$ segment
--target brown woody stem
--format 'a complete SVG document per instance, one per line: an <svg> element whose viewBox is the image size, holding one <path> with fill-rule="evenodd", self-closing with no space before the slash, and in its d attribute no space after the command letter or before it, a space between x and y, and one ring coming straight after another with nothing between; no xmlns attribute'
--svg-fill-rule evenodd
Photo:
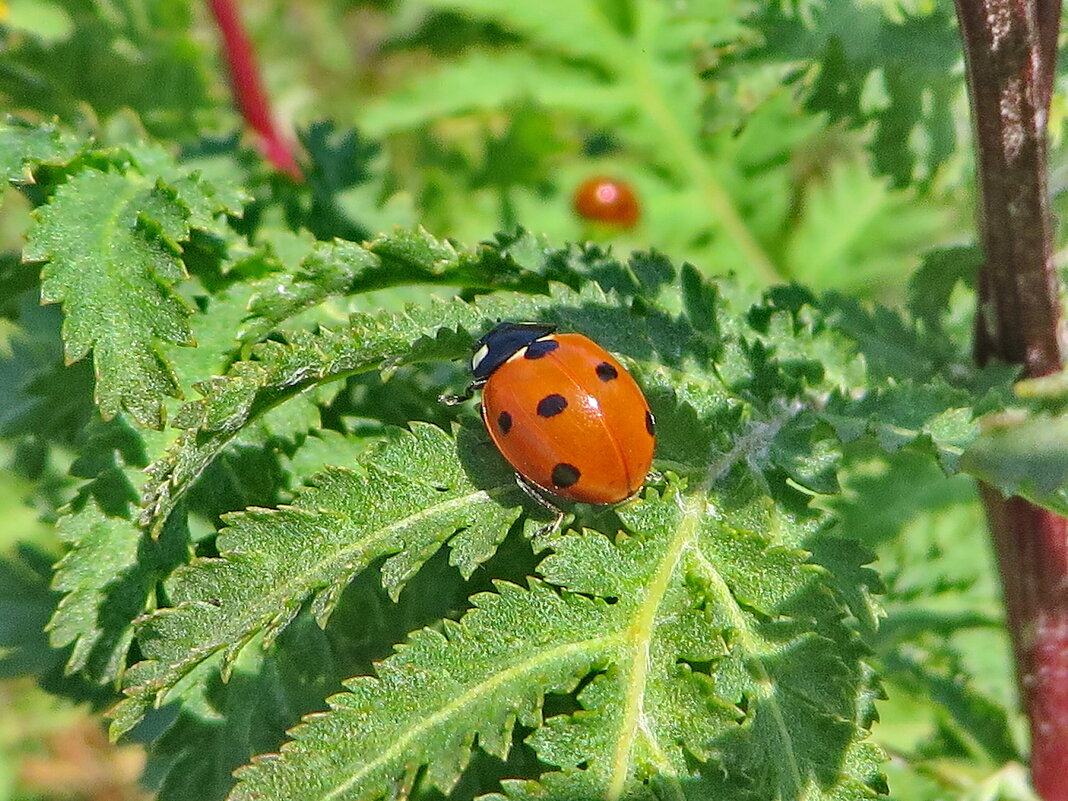
<svg viewBox="0 0 1068 801"><path fill-rule="evenodd" d="M980 191L980 230L985 261L979 273L975 355L981 365L993 358L1022 366L1024 375L1033 378L1062 370L1060 288L1052 257L1052 221L1048 199L1046 127L1053 84L1061 0L956 0L965 54L975 130ZM999 561L1022 701L1030 720L1032 741L1031 770L1034 787L1045 801L1068 801L1068 526L1065 519L1017 497L1008 498L984 485L982 495Z"/></svg>

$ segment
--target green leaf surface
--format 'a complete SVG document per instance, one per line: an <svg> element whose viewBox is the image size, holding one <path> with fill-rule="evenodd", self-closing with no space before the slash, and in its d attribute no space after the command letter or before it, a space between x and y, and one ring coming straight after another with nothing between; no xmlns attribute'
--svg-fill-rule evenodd
<svg viewBox="0 0 1068 801"><path fill-rule="evenodd" d="M359 113L372 132L408 130L458 116L531 105L575 118L584 128L611 131L656 177L650 176L650 207L666 209L658 225L670 231L681 217L689 224L678 242L711 237L716 260L767 283L781 274L760 235L765 229L781 225L787 208L767 201L782 194L768 189L781 186L782 174L767 167L788 151L768 154L769 145L777 150L786 130L802 138L807 127L793 113L789 124L783 124L781 103L765 116L765 108L747 109L747 116L777 127L772 138L758 124L740 134L730 125L710 136L700 129L704 91L693 64L696 42L718 43L739 34L738 18L745 12L731 2L711 13L687 6L668 7L653 3L606 4L595 0L571 3L554 0L527 8L502 0L447 0L434 4L449 12L491 21L529 41L529 47L472 52L412 78L405 87Z"/></svg>
<svg viewBox="0 0 1068 801"><path fill-rule="evenodd" d="M129 520L108 517L91 501L79 512L63 518L60 524L60 536L74 548L58 565L53 589L66 593L49 626L52 645L59 647L75 643L67 668L72 671L85 669L93 659L90 671L105 681L117 678L125 667L125 656L134 635L129 623L143 608L145 576L133 582L142 586L133 589L133 607L128 596L117 610L117 617L111 620L100 620L101 609L108 594L106 587L111 583L119 584L123 573L131 570L137 574L136 552L141 533Z"/></svg>
<svg viewBox="0 0 1068 801"><path fill-rule="evenodd" d="M890 190L886 181L873 178L863 164L838 163L821 180L810 183L803 204L803 216L791 230L784 257L785 273L801 283L862 293L881 276L894 273L897 266L913 258L916 241L931 241L948 229L948 221L936 206L919 206L906 192Z"/></svg>
<svg viewBox="0 0 1068 801"><path fill-rule="evenodd" d="M190 3L154 0L102 3L92 0L65 0L58 4L67 36L42 36L40 30L12 35L0 55L5 108L48 120L56 116L66 124L84 123L88 111L99 121L133 108L154 135L169 137L195 136L212 115L216 102L210 95L205 49L194 33Z"/></svg>
<svg viewBox="0 0 1068 801"><path fill-rule="evenodd" d="M907 684L916 697L934 702L936 715L944 710L945 718L940 724L955 734L975 759L984 759L996 764L1019 760L1022 756L1014 740L1008 713L1004 706L983 693L973 684L962 681L953 669L961 667L954 661L946 664L940 653L926 653L918 647L907 650L902 649L888 656L886 668L891 671L893 682Z"/></svg>
<svg viewBox="0 0 1068 801"><path fill-rule="evenodd" d="M397 797L413 784L449 791L467 764L476 736L481 750L503 757L509 751L516 724L537 729L528 741L542 761L560 771L543 777L544 789L560 797L641 798L656 796L738 798L874 798L878 789L877 751L863 743L866 696L857 646L840 622L839 605L818 568L805 565L803 552L771 546L757 534L709 514L703 501L649 498L630 507L626 518L635 531L612 542L599 533L569 534L557 540L540 570L546 582L531 580L527 589L499 582L495 593L476 596L474 609L441 631L420 630L393 656L376 666L375 676L350 679L347 692L330 698L331 711L305 720L278 756L262 757L240 772L234 799L281 795L295 799L331 797L362 798ZM570 695L574 709L544 718L547 693ZM524 786L508 784L515 797L529 797Z"/></svg>
<svg viewBox="0 0 1068 801"><path fill-rule="evenodd" d="M0 430L5 436L46 430L56 439L74 435L83 426L86 412L92 409L90 380L87 392L84 380L86 371L62 370L62 345L59 334L61 316L56 308L41 308L35 292L30 290L8 298L17 314L18 326L9 328L2 340L3 353L0 357Z"/></svg>
<svg viewBox="0 0 1068 801"><path fill-rule="evenodd" d="M361 123L371 135L376 136L423 125L432 120L464 113L501 107L520 101L534 100L547 107L565 106L575 112L607 119L619 118L626 110L623 94L588 69L563 63L551 64L540 63L528 53L516 51L490 54L476 53L456 61L432 74L415 79L402 91L395 92L367 108Z"/></svg>
<svg viewBox="0 0 1068 801"><path fill-rule="evenodd" d="M5 555L0 558L0 678L45 673L61 661L61 654L49 648L46 636L43 631L56 602L56 596L48 589L52 560L38 550L25 545L13 553L5 546Z"/></svg>
<svg viewBox="0 0 1068 801"><path fill-rule="evenodd" d="M294 315L330 298L413 284L428 285L448 285L487 289L495 287L544 291L548 285L542 274L555 255L558 262L562 260L544 240L520 230L513 237L469 249L457 248L453 243L436 239L421 229L410 231L399 230L387 235L381 235L362 245L340 240L315 244L310 250L298 249L300 265L260 282L249 304L251 319L246 322L241 336L246 340L254 340ZM526 257L530 252L538 255L536 267Z"/></svg>
<svg viewBox="0 0 1068 801"><path fill-rule="evenodd" d="M151 753L157 764L166 766L159 784L158 797L162 801L193 798L222 800L234 783L232 772L258 753L281 745L283 731L305 714L323 706L323 697L341 688L336 678L337 662L325 633L304 615L286 630L268 653L255 643L244 649L226 683L212 670L207 678L186 692L181 712L151 744Z"/></svg>
<svg viewBox="0 0 1068 801"><path fill-rule="evenodd" d="M178 162L167 150L159 145L139 141L125 144L112 155L121 163L127 162L148 178L164 184L184 207L189 226L212 232L221 227L215 223L216 214L225 213L240 216L245 205L253 199L248 192L239 186L223 181L215 181L205 178L199 170Z"/></svg>
<svg viewBox="0 0 1068 801"><path fill-rule="evenodd" d="M146 609L156 583L180 557L184 550L183 521L175 520L159 539L150 540L131 518L130 503L136 499L134 484L139 478L138 469L124 465L124 459L138 460L128 452L122 457L115 455L142 446L135 434L112 423L100 426L92 445L85 448L87 455L74 465L76 471L95 474L59 519L56 530L69 549L56 566L52 589L64 593L47 627L53 647L73 646L66 667L69 673L79 672L98 684L115 683L122 676L134 634L133 620Z"/></svg>
<svg viewBox="0 0 1068 801"><path fill-rule="evenodd" d="M1041 414L1033 417L1007 414L1000 419L991 420L985 431L970 445L963 456L961 465L964 470L997 488L1006 496L1019 495L1061 514L1068 513L1068 417Z"/></svg>
<svg viewBox="0 0 1068 801"><path fill-rule="evenodd" d="M929 447L947 474L957 472L964 449L978 436L979 426L969 405L970 398L966 393L938 382L926 386L902 382L859 400L837 397L831 398L826 407L818 413L820 418L830 424L843 442L851 442L863 435L871 435L882 450L892 452L906 446Z"/></svg>
<svg viewBox="0 0 1068 801"><path fill-rule="evenodd" d="M448 788L468 761L476 735L483 750L499 755L506 753L514 724L536 725L545 692L571 690L599 657L595 650L598 632L605 628L606 605L575 596L560 598L536 580L528 593L513 585L499 585L499 594L477 596L478 607L459 624L447 624L443 633L427 629L415 633L396 656L378 666L377 676L348 681L349 692L331 697L331 712L312 718L293 732L300 738L286 747L283 759L261 759L242 771L232 799L253 798L266 791L298 798L347 797L379 797L384 788L410 786L421 763L427 766L427 783ZM592 635L588 644L574 634L582 626ZM323 742L345 745L324 751ZM526 650L535 640L539 645L533 653Z"/></svg>
<svg viewBox="0 0 1068 801"><path fill-rule="evenodd" d="M954 102L960 95L962 79L955 69L960 52L951 14L942 6L917 4L901 5L863 4L834 0L828 3L811 5L805 13L777 6L764 7L755 22L766 36L763 54L789 62L799 58L811 59L818 69L808 88L808 106L854 126L871 125L874 130L870 146L879 173L890 176L898 187L917 179L928 181L954 151L957 138Z"/></svg>
<svg viewBox="0 0 1068 801"><path fill-rule="evenodd" d="M227 517L228 526L218 537L219 558L200 560L177 572L167 586L173 606L156 613L140 625L138 638L146 659L128 672L126 693L132 697L117 710L117 732L126 731L138 710L145 710L202 661L221 650L226 666L255 635L265 634L269 644L307 602L321 624L325 624L345 586L375 560L386 557L382 569L383 583L395 596L425 560L448 540L452 560L466 577L491 554L519 511L501 502L519 493L508 470L502 470L490 486L474 485L454 457L455 441L439 429L424 423L393 437L373 453L359 471L329 467L299 494L294 504L274 510L254 509Z"/></svg>
<svg viewBox="0 0 1068 801"><path fill-rule="evenodd" d="M66 163L78 153L80 145L73 136L54 125L33 126L12 121L0 122L0 181L16 183L32 183L32 171L40 164L58 165Z"/></svg>
<svg viewBox="0 0 1068 801"><path fill-rule="evenodd" d="M930 329L939 329L943 327L943 318L950 310L950 299L958 285L968 287L974 284L976 274L982 263L982 254L980 249L975 245L936 249L925 254L923 262L911 278L909 285L909 309L916 318L925 322Z"/></svg>
<svg viewBox="0 0 1068 801"><path fill-rule="evenodd" d="M170 289L186 275L178 255L179 241L188 235L187 209L166 189L147 183L143 178L86 170L58 189L50 204L41 211L24 253L25 259L43 262L42 301L63 304L65 353L68 364L83 358L92 350L98 379L96 396L101 412L107 419L127 409L141 424L159 429L163 423L163 398L176 395L179 387L172 368L159 352L159 341L193 345L187 320L190 310Z"/></svg>
<svg viewBox="0 0 1068 801"><path fill-rule="evenodd" d="M1025 798L1027 721L1019 706L997 572L973 478L1066 513L1068 379L1056 375L1015 385L1012 367L973 365L976 251L968 242L974 196L958 35L948 5L914 0L807 0L784 4L643 0L412 0L246 4L241 10L280 121L339 116L297 132L303 181L275 173L222 80L211 16L194 0L0 0L0 103L16 117L0 124L0 503L9 549L0 554L0 674L30 674L0 687L13 734L0 734L0 798L106 793L91 770L65 770L83 729L64 730L28 763L58 786L24 787L21 763L48 712L19 701L25 682L100 710L149 753L141 783L165 801L341 799L823 801ZM440 403L469 384L470 344L499 320L538 320L589 336L617 356L645 393L657 422L655 463L639 496L609 509L567 505L560 521L525 497L479 421L478 401ZM627 181L639 197L640 220L624 231L577 214L572 192L594 174ZM1050 111L1051 194L1060 207L1066 104L1055 86ZM92 764L113 764L89 739Z"/></svg>

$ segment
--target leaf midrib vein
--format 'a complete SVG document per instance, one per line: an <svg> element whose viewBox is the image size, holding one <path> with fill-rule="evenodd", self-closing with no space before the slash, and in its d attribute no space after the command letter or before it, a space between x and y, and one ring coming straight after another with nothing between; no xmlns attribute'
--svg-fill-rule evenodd
<svg viewBox="0 0 1068 801"><path fill-rule="evenodd" d="M349 546L334 553L314 563L310 569L297 574L279 587L283 592L272 593L276 597L289 597L292 592L297 591L308 583L301 578L314 575L356 550L369 546L391 534L409 527L439 514L446 514L454 509L475 501L489 500L511 487L503 487L487 490L480 490L453 498L424 508L372 531Z"/></svg>
<svg viewBox="0 0 1068 801"><path fill-rule="evenodd" d="M542 652L535 658L525 661L493 674L486 680L476 684L431 715L422 719L403 734L395 738L392 745L387 748L376 758L364 764L360 770L350 774L347 780L338 785L321 797L323 801L336 798L355 785L366 775L393 758L395 754L404 752L409 742L454 714L476 698L486 695L507 682L554 660L585 651L600 652L608 648L624 634L620 632L574 642L570 642Z"/></svg>
<svg viewBox="0 0 1068 801"><path fill-rule="evenodd" d="M328 557L321 559L283 583L274 585L274 591L260 596L264 601L288 598L308 585L307 577L317 574L332 563L353 552L387 536L438 514L444 514L465 504L491 499L512 488L508 486L473 492L444 501L392 522L375 530L343 550L334 552ZM194 658L176 663L179 675L183 675L210 655L235 642L228 636L225 640L206 652L194 651L189 652ZM271 619L259 614L251 624L242 626L244 632L269 624ZM271 604L269 608L276 609L279 604ZM301 509L307 513L314 510Z"/></svg>
<svg viewBox="0 0 1068 801"><path fill-rule="evenodd" d="M129 285L123 278L123 274L112 269L115 263L114 257L110 255L110 243L114 242L119 223L132 200L141 192L143 188L132 182L127 184L125 190L114 197L111 212L104 219L94 240L94 253L98 256L101 267L99 271L91 269L87 271L89 276L97 276L100 282L111 286L120 295ZM95 348L105 337L106 331L98 330L91 334L88 345ZM67 260L64 272L70 269L81 270L81 260L75 257ZM109 310L112 314L121 313L126 304L112 304ZM63 305L73 302L81 306L80 299L76 301L68 293L64 293ZM65 287L73 289L72 284L64 281ZM114 331L116 327L112 326L108 331ZM122 329L129 330L129 325Z"/></svg>
<svg viewBox="0 0 1068 801"><path fill-rule="evenodd" d="M624 695L624 711L621 729L611 763L611 775L605 801L616 801L623 796L633 760L633 752L639 729L648 731L643 725L643 702L649 677L650 648L654 633L656 617L683 555L693 544L701 511L698 503L691 501L687 506L670 544L661 559L657 572L649 586L637 617L626 632L632 653L630 677Z"/></svg>

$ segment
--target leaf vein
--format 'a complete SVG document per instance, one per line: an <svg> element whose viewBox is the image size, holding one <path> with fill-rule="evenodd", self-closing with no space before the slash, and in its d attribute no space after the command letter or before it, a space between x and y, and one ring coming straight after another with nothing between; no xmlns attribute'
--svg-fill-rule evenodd
<svg viewBox="0 0 1068 801"><path fill-rule="evenodd" d="M323 796L323 801L328 801L339 797L373 771L385 764L399 754L403 754L411 741L463 709L469 703L479 697L484 696L511 680L536 671L543 665L583 651L599 654L622 636L620 632L561 645L540 653L537 657L514 665L474 685L451 702L432 714L421 718L419 722L397 737L391 746L383 750L379 756L368 762L359 770L354 772L343 782L332 789Z"/></svg>

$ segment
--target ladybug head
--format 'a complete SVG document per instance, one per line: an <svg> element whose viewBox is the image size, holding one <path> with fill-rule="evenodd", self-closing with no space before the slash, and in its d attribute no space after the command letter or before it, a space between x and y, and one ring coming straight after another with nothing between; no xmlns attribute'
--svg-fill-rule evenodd
<svg viewBox="0 0 1068 801"><path fill-rule="evenodd" d="M538 323L519 323L503 322L496 326L473 345L473 354L471 368L475 383L479 385L485 382L493 372L516 353L539 339L552 333L557 329L553 325Z"/></svg>

